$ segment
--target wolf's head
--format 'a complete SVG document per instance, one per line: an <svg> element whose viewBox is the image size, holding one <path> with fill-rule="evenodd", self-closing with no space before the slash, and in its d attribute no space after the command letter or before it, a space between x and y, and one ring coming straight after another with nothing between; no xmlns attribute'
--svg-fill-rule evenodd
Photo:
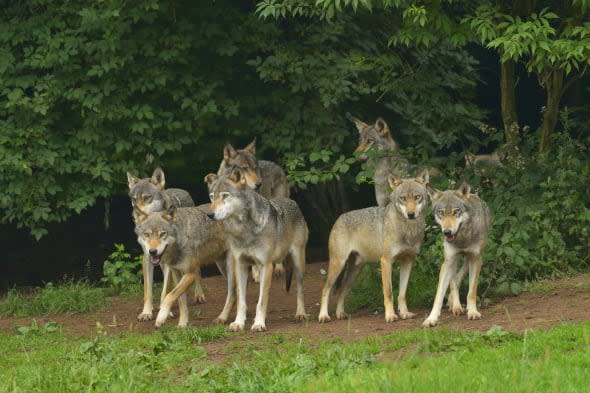
<svg viewBox="0 0 590 393"><path fill-rule="evenodd" d="M153 212L164 210L164 197L163 192L165 184L165 178L163 170L159 167L154 170L151 178L140 179L128 172L127 173L128 184L130 189L129 196L133 207L138 209L145 214L149 214ZM133 217L136 218L135 212Z"/></svg>
<svg viewBox="0 0 590 393"><path fill-rule="evenodd" d="M228 174L220 176L212 173L204 177L210 192L209 196L211 201L210 210L207 214L210 218L217 220L222 220L232 215L242 208L245 204L243 192L248 188L247 179L242 170L238 168L235 168Z"/></svg>
<svg viewBox="0 0 590 393"><path fill-rule="evenodd" d="M155 212L148 215L140 210L133 213L136 215L136 223L135 232L137 236L138 242L141 246L145 255L149 257L150 262L155 265L159 264L163 256L170 246L174 244L176 240L176 207L172 206L167 211L161 212Z"/></svg>
<svg viewBox="0 0 590 393"><path fill-rule="evenodd" d="M390 198L391 202L400 213L407 219L415 219L421 216L427 204L427 186L429 179L429 174L428 170L424 170L418 177L411 179L402 179L398 176L395 177L391 175L387 178L392 191Z"/></svg>
<svg viewBox="0 0 590 393"><path fill-rule="evenodd" d="M262 185L262 178L258 162L255 155L256 151L256 139L255 139L243 149L235 150L231 144L226 144L224 148L224 161L226 169L226 173L228 173L236 168L239 168L249 187L254 190L258 190Z"/></svg>
<svg viewBox="0 0 590 393"><path fill-rule="evenodd" d="M471 195L471 187L465 182L456 190L452 190L440 191L429 187L428 192L431 198L433 205L433 211L436 221L440 226L446 242L450 243L455 242L457 235L461 229L463 223L469 219L469 214L467 202Z"/></svg>
<svg viewBox="0 0 590 393"><path fill-rule="evenodd" d="M380 150L393 150L396 146L387 124L382 118L378 118L374 125L369 125L358 119L353 120L359 132L359 141L356 152L361 153L358 158L365 161L367 158L366 152L373 148Z"/></svg>

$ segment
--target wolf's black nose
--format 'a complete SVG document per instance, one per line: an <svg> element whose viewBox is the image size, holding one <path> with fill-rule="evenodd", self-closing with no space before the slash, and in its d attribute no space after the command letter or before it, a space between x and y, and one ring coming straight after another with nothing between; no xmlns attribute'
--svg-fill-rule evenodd
<svg viewBox="0 0 590 393"><path fill-rule="evenodd" d="M149 249L149 254L153 256L156 255L157 255L157 249Z"/></svg>
<svg viewBox="0 0 590 393"><path fill-rule="evenodd" d="M415 216L415 212L408 212L407 215L409 219L414 219L416 215Z"/></svg>
<svg viewBox="0 0 590 393"><path fill-rule="evenodd" d="M443 234L446 236L450 236L452 235L452 231L449 229L447 229L443 231Z"/></svg>
<svg viewBox="0 0 590 393"><path fill-rule="evenodd" d="M214 219L215 213L213 212L208 212L207 215L210 219Z"/></svg>
<svg viewBox="0 0 590 393"><path fill-rule="evenodd" d="M259 188L263 185L261 184L263 183L259 182L255 184L255 188L256 190L261 189Z"/></svg>

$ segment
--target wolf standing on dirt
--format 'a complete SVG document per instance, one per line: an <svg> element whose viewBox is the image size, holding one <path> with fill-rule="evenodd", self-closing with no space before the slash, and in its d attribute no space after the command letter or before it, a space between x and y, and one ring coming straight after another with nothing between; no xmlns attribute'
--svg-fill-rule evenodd
<svg viewBox="0 0 590 393"><path fill-rule="evenodd" d="M209 219L204 211L197 207L178 208L171 206L166 211L149 214L138 212L135 231L139 242L144 252L144 257L153 265L165 265L170 270L177 285L162 300L155 324L159 328L166 320L174 302L178 300L180 313L178 327L185 327L188 323L188 309L185 292L195 280L200 284L200 267L215 262L221 272L228 276L228 292L224 308L218 319L224 322L227 318L234 301L233 272L233 264L226 263L227 249L227 239L221 224ZM178 281L179 272L183 277Z"/></svg>
<svg viewBox="0 0 590 393"><path fill-rule="evenodd" d="M272 262L285 261L286 279L286 289L289 290L291 280L294 273L297 287L297 299L296 320L303 320L305 316L303 285L303 278L305 267L305 249L308 238L308 228L304 218L295 201L285 198L267 199L249 188L241 170L235 167L230 174L218 178L214 175L207 177L212 183L210 187L211 210L208 216L214 219L222 221L229 240L230 249L235 265L238 299L236 320L228 326L231 331L244 330L247 309L246 298L248 265L255 264L260 268L260 287L255 319L250 331L264 331L273 271Z"/></svg>
<svg viewBox="0 0 590 393"><path fill-rule="evenodd" d="M187 191L175 188L165 189L165 176L163 170L158 166L154 171L151 177L141 179L127 172L127 177L132 208L132 215L135 223L141 213L149 215L151 213L165 211L171 206L180 207L185 207L194 206L194 203L190 195ZM145 256L142 263L144 287L144 302L143 309L137 320L144 321L151 320L153 312L153 277L154 267ZM163 301L169 278L166 265L161 265L164 278L164 287L161 298L161 302ZM204 294L200 284L195 290L195 299L199 302L204 302Z"/></svg>
<svg viewBox="0 0 590 393"><path fill-rule="evenodd" d="M236 168L240 169L241 173L250 189L255 190L261 195L268 199L281 198L289 198L290 192L285 173L281 167L272 161L260 160L256 160L256 139L255 139L243 149L236 149L229 143L224 146L223 157L218 170L217 176L229 175ZM275 261L273 273L278 276L284 273L283 261ZM252 266L252 275L255 282L259 282L259 274L257 266ZM206 178L206 183L211 184L211 183Z"/></svg>
<svg viewBox="0 0 590 393"><path fill-rule="evenodd" d="M387 124L382 118L378 118L374 124L370 125L358 119L353 120L359 132L359 143L356 152L361 153L359 158L363 160L367 160L366 152L370 149L375 149L377 157L374 159L368 159L367 165L375 170L373 178L375 186L375 194L378 207L384 207L389 203L388 186L388 177L390 174L394 176L406 176L408 171L408 163L400 155L398 151L396 142L392 138L390 130Z"/></svg>
<svg viewBox="0 0 590 393"><path fill-rule="evenodd" d="M431 313L422 325L427 327L437 325L441 310L444 296L450 283L450 290L448 302L449 308L453 314L458 315L464 311L460 301L458 289L465 273L469 269L469 289L467 297L467 316L469 320L480 319L481 315L477 309L477 288L482 261L481 255L487 243L488 233L491 226L491 216L486 203L476 195L471 193L471 188L467 183L463 183L458 190L449 190L442 192L429 187L428 192L432 200L434 214L436 221L440 226L444 237L444 262L441 267L434 303ZM466 259L461 269L457 273L457 258L462 255Z"/></svg>
<svg viewBox="0 0 590 393"><path fill-rule="evenodd" d="M334 285L343 280L337 300L336 319L344 319L347 315L344 310L344 301L356 278L367 262L380 262L381 270L386 322L397 321L392 298L392 265L395 259L400 261L400 278L398 302L399 313L402 319L412 318L414 314L408 311L406 300L407 285L413 262L421 247L424 237L425 226L424 211L428 201L426 187L429 180L428 171L424 170L416 179L402 179L389 176L389 183L393 191L390 196L390 203L385 207L372 207L348 212L341 215L334 224L329 237L329 262L327 279L322 291L319 318L320 323L331 321L328 311L330 294ZM345 267L349 268L343 277Z"/></svg>

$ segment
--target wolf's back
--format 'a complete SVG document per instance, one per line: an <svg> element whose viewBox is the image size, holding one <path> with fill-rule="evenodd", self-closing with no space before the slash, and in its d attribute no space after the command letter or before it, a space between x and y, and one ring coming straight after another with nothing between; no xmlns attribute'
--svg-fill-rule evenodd
<svg viewBox="0 0 590 393"><path fill-rule="evenodd" d="M194 202L192 198L189 193L185 190L177 188L170 188L164 190L168 197L170 202L173 206L180 207L191 207L195 206Z"/></svg>

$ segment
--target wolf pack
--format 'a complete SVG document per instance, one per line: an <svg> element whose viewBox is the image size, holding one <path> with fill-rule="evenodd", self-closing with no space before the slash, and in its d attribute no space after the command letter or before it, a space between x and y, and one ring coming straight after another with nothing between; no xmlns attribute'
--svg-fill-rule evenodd
<svg viewBox="0 0 590 393"><path fill-rule="evenodd" d="M201 303L206 301L200 270L214 263L227 280L227 292L224 306L214 323L228 323L235 303L236 309L235 319L228 326L231 331L245 330L247 316L246 293L250 278L260 286L251 332L265 331L272 278L283 275L288 292L294 277L296 289L296 321L307 319L304 298L304 277L309 230L305 218L296 202L291 199L285 171L274 162L256 159L256 139L242 149L237 149L228 143L223 147L223 157L217 171L205 176L210 202L196 206L188 191L167 187L164 172L158 167L149 178L139 178L128 172L127 177L137 240L143 251L143 308L138 317L138 321L148 321L154 318L153 294L155 266L161 266L164 282L154 326L160 327L171 317L174 304L178 304L178 327L186 327L189 323L188 296L192 285L193 301ZM345 299L365 263L379 263L382 279L385 322L411 318L416 315L408 310L406 295L413 263L421 248L425 236L427 208L430 200L435 221L441 228L444 253L432 310L422 325L428 328L437 325L448 289L447 306L455 316L465 312L459 297L459 288L465 275L469 273L466 312L468 320L481 319L477 306L477 288L484 250L491 225L491 215L485 202L464 182L456 189L441 191L432 187L429 182L433 169L412 168L401 156L385 121L379 117L373 125L354 118L359 133L358 156L374 169L375 206L345 212L333 224L328 240L329 262L327 275L320 299L319 323L330 322L330 295L336 296L335 318L346 319ZM399 290L396 313L393 299L392 270L394 262L400 263ZM498 157L469 155L467 164L474 164L476 160L493 161L490 165L500 165ZM379 154L367 154L373 149ZM464 262L459 269L460 256Z"/></svg>

